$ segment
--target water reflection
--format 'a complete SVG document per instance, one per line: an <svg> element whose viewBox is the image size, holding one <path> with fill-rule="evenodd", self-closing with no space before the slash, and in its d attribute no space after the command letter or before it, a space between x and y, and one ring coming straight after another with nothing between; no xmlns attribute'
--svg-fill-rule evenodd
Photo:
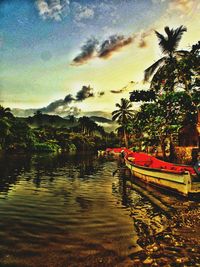
<svg viewBox="0 0 200 267"><path fill-rule="evenodd" d="M166 209L170 206L178 206L188 205L187 202L171 196L164 195L155 190L143 190L135 185L134 190L128 186L128 174L125 168L115 161L106 161L90 154L79 155L51 154L41 154L37 155L0 155L0 162L0 266L41 267L49 266L53 267L74 266L78 267L91 266L134 266L132 260L138 252L155 243L155 236L164 230L168 225Z"/></svg>
<svg viewBox="0 0 200 267"><path fill-rule="evenodd" d="M7 266L11 265L18 266L87 266L97 266L102 263L108 266L115 266L121 261L129 261L128 255L139 248L136 243L137 235L134 231L133 223L129 213L129 209L124 209L124 205L120 203L121 193L112 194L112 183L116 184L120 181L118 176L112 177L112 170L116 168L116 162L107 162L97 159L96 155L87 154L81 155L48 155L5 155L0 157L1 175L0 179L1 195L7 198L0 198L0 266Z"/></svg>
<svg viewBox="0 0 200 267"><path fill-rule="evenodd" d="M31 165L30 167L30 162L31 158L29 155L23 156L25 155L14 155L4 154L0 154L0 192L6 193L10 190L11 186L15 185L23 172L27 172L30 171Z"/></svg>

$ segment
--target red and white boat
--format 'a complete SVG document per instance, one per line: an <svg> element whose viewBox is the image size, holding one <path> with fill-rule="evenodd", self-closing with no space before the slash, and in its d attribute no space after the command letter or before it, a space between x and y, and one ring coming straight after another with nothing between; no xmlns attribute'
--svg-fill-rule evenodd
<svg viewBox="0 0 200 267"><path fill-rule="evenodd" d="M187 196L191 194L195 194L200 193L200 166L197 164L195 167L187 165L180 165L167 162L158 159L150 155L145 153L133 152L127 149L121 148L121 153L123 153L126 166L129 168L134 177L136 177L144 181L144 182L152 184L159 187L165 188L183 195ZM117 151L119 154L119 149Z"/></svg>

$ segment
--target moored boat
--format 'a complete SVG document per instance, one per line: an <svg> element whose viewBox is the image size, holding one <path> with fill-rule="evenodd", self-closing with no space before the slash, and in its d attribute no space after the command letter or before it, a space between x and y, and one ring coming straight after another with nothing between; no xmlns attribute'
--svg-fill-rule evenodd
<svg viewBox="0 0 200 267"><path fill-rule="evenodd" d="M121 154L123 151L126 166L129 168L134 177L136 177L142 180L147 183L173 191L185 196L187 196L191 194L195 194L200 193L200 182L199 167L195 168L192 166L184 165L180 165L163 161L156 158L150 155L145 153L133 152L129 150L121 149Z"/></svg>

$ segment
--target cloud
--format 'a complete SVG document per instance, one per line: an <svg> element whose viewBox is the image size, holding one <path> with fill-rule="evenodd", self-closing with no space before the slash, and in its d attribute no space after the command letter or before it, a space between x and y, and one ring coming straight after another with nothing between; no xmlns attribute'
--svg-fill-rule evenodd
<svg viewBox="0 0 200 267"><path fill-rule="evenodd" d="M81 109L75 106L68 106L68 104L64 103L66 102L62 100L58 100L49 104L48 106L38 110L42 111L40 112L47 113L61 115L61 116L72 115L76 116L80 114L81 110Z"/></svg>
<svg viewBox="0 0 200 267"><path fill-rule="evenodd" d="M147 39L154 31L152 28L145 31L144 30L133 34L129 36L120 35L116 34L109 37L107 39L100 42L95 38L88 39L88 41L81 47L81 51L73 60L71 64L73 66L78 66L83 65L87 63L92 59L98 58L102 59L106 59L110 58L113 54L114 53L118 52L124 47L129 45L134 42L138 45L139 48L146 48L148 43L147 44Z"/></svg>
<svg viewBox="0 0 200 267"><path fill-rule="evenodd" d="M110 92L115 94L119 94L125 92L121 89L119 90L110 90Z"/></svg>
<svg viewBox="0 0 200 267"><path fill-rule="evenodd" d="M76 101L82 101L88 98L93 97L94 97L94 93L92 88L89 86L82 86L81 90L77 92L76 97Z"/></svg>
<svg viewBox="0 0 200 267"><path fill-rule="evenodd" d="M66 104L70 104L71 102L75 100L73 96L70 94L69 94L65 97L64 101Z"/></svg>
<svg viewBox="0 0 200 267"><path fill-rule="evenodd" d="M169 4L169 10L172 11L176 10L177 11L181 13L188 14L195 10L194 9L197 3L197 1L191 0L171 0Z"/></svg>
<svg viewBox="0 0 200 267"><path fill-rule="evenodd" d="M51 103L45 107L37 110L39 110L44 113L56 114L61 115L73 115L77 116L81 111L82 110L77 107L73 106L69 106L69 104L74 100L69 98L72 95L67 95L63 101L63 99L57 100Z"/></svg>
<svg viewBox="0 0 200 267"><path fill-rule="evenodd" d="M70 105L70 104L79 102L88 99L86 98L94 97L95 95L92 88L89 86L85 86L85 85L77 92L76 97L74 97L70 94L66 95L64 99L60 99L52 102L48 105L47 106L37 110L41 110L39 111L46 113L63 114L66 113L76 115L74 114L78 112L78 108L71 106ZM101 92L100 92L101 94L103 93Z"/></svg>
<svg viewBox="0 0 200 267"><path fill-rule="evenodd" d="M86 63L91 59L93 58L96 52L97 47L98 43L98 42L95 38L91 38L81 47L81 51L79 55L74 58L72 64L70 65L76 65L74 66L81 65L82 65Z"/></svg>
<svg viewBox="0 0 200 267"><path fill-rule="evenodd" d="M36 6L39 12L39 14L44 20L48 19L52 19L56 21L61 21L63 16L67 13L69 12L69 4L70 4L69 0L36 0Z"/></svg>
<svg viewBox="0 0 200 267"><path fill-rule="evenodd" d="M155 4L160 4L166 1L167 0L152 0L152 3Z"/></svg>
<svg viewBox="0 0 200 267"><path fill-rule="evenodd" d="M105 93L104 91L100 91L96 94L98 94L98 97L100 97L106 94Z"/></svg>
<svg viewBox="0 0 200 267"><path fill-rule="evenodd" d="M171 14L177 13L183 16L186 15L188 15L196 11L196 10L198 6L199 0L164 0L152 0L153 5L154 4L157 4L168 3L168 7L167 12Z"/></svg>
<svg viewBox="0 0 200 267"><path fill-rule="evenodd" d="M68 115L72 115L76 116L80 115L81 111L81 109L75 106L74 107L70 107L68 113L70 114Z"/></svg>
<svg viewBox="0 0 200 267"><path fill-rule="evenodd" d="M139 48L146 48L148 44L147 41L147 37L151 35L154 31L153 29L149 29L146 31L144 31L139 34L138 35L139 38L138 45Z"/></svg>
<svg viewBox="0 0 200 267"><path fill-rule="evenodd" d="M114 94L118 94L128 91L134 87L137 83L138 82L130 81L127 85L122 88L118 90L110 90L110 92Z"/></svg>
<svg viewBox="0 0 200 267"><path fill-rule="evenodd" d="M74 98L71 94L65 95L67 96L63 99L60 99L52 102L48 105L47 106L40 109L38 109L45 113L55 113L59 114L62 113L67 112L72 108L68 105L71 104L73 102L77 102L82 101L90 97L94 97L93 89L89 86L83 86L81 90L77 92L76 98Z"/></svg>
<svg viewBox="0 0 200 267"><path fill-rule="evenodd" d="M81 48L81 51L79 55L74 58L71 64L71 65L75 66L79 66L85 64L90 60L94 58L102 58L106 59L110 57L113 53L130 44L133 42L134 38L133 36L127 37L126 37L122 35L116 35L118 34L110 36L110 37L99 44L99 42L96 38L92 38L87 41Z"/></svg>
<svg viewBox="0 0 200 267"><path fill-rule="evenodd" d="M133 42L133 38L131 37L126 37L122 35L112 35L106 40L102 43L98 52L98 57L101 58L106 58L110 57L113 53L121 49L121 48L130 44Z"/></svg>
<svg viewBox="0 0 200 267"><path fill-rule="evenodd" d="M63 101L65 100L59 99L61 100L57 100L51 103L47 106L40 109L40 111L44 112L45 113L50 113L59 112L59 108L60 109L67 106L69 105Z"/></svg>
<svg viewBox="0 0 200 267"><path fill-rule="evenodd" d="M81 20L92 19L94 16L94 8L93 10L92 6L84 5L86 6L84 6L79 3L76 2L72 3L72 13L75 21L78 22L83 21Z"/></svg>
<svg viewBox="0 0 200 267"><path fill-rule="evenodd" d="M52 102L48 105L47 106L40 109L39 110L45 113L55 113L59 114L67 111L70 109L69 104L73 102L71 101L74 101L74 99L72 95L70 94L68 94L64 99L60 99Z"/></svg>

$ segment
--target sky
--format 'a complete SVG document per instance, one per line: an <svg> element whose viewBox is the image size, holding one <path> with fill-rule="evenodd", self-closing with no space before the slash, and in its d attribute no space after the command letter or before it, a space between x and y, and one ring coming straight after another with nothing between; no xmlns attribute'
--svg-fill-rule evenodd
<svg viewBox="0 0 200 267"><path fill-rule="evenodd" d="M149 85L143 83L144 70L162 56L154 30L164 33L164 27L176 28L182 25L187 26L187 31L183 36L179 46L180 49L188 49L199 40L200 18L200 0L194 0L0 0L0 104L7 107L23 109L40 108L45 112L55 113L60 115L73 114L84 112L110 112L115 109L115 105L122 97L129 98L129 92L135 89L147 89Z"/></svg>

